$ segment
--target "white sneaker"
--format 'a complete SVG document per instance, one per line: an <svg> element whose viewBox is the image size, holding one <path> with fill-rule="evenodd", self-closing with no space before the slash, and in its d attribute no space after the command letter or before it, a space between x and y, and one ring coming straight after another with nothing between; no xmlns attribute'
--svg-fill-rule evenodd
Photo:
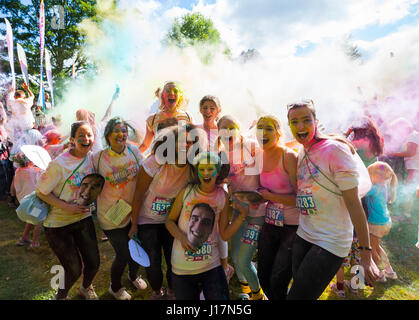
<svg viewBox="0 0 419 320"><path fill-rule="evenodd" d="M393 271L394 272L389 272L385 270L384 269L384 274L387 279L391 279L394 280L398 279L397 273Z"/></svg>
<svg viewBox="0 0 419 320"><path fill-rule="evenodd" d="M82 285L79 289L79 292L82 297L86 300L99 300L99 299L93 287L93 285L91 285L87 288L84 288Z"/></svg>
<svg viewBox="0 0 419 320"><path fill-rule="evenodd" d="M117 300L131 300L131 295L126 291L124 287L121 287L117 292L113 292L113 291L110 285L108 292Z"/></svg>
<svg viewBox="0 0 419 320"><path fill-rule="evenodd" d="M128 279L133 285L133 286L137 288L137 289L144 290L147 288L147 283L139 276L133 281L131 280L129 276L128 275Z"/></svg>

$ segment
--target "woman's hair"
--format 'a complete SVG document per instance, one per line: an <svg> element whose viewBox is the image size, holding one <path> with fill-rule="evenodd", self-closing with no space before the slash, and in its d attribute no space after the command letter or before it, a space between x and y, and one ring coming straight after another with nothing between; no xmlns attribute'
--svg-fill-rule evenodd
<svg viewBox="0 0 419 320"><path fill-rule="evenodd" d="M76 121L78 122L74 122L71 126L71 131L70 136L73 138L75 138L77 130L83 125L85 125L85 124L91 127L91 124L87 121Z"/></svg>
<svg viewBox="0 0 419 320"><path fill-rule="evenodd" d="M25 92L22 90L16 90L14 94L14 97L15 99L24 98L26 97Z"/></svg>
<svg viewBox="0 0 419 320"><path fill-rule="evenodd" d="M19 166L20 167L28 167L31 163L31 161L27 158L23 152L19 152L13 156L13 161L17 163Z"/></svg>
<svg viewBox="0 0 419 320"><path fill-rule="evenodd" d="M384 139L379 129L374 120L370 117L364 117L361 119L362 123L357 126L353 126L347 131L346 136L348 137L353 132L353 137L352 141L354 141L366 138L369 140L369 144L371 151L375 156L379 156L383 154L384 144Z"/></svg>
<svg viewBox="0 0 419 320"><path fill-rule="evenodd" d="M162 90L156 91L155 94L158 93L159 103L159 108L160 110L164 110L163 97L162 97L165 90L166 86L171 85L175 85L173 86L177 87L180 92L178 94L178 98L177 109L184 110L185 110L186 106L186 100L182 90L180 88L180 84L176 81L166 81L164 85Z"/></svg>
<svg viewBox="0 0 419 320"><path fill-rule="evenodd" d="M213 152L206 151L199 154L194 158L193 165L193 179L195 184L200 184L200 180L198 176L198 167L200 163L204 162L207 164L214 164L217 170L218 176L216 180L216 184L221 184L228 175L230 170L230 165L227 160L227 162L222 162L221 157L222 159L223 154L217 154Z"/></svg>
<svg viewBox="0 0 419 320"><path fill-rule="evenodd" d="M337 141L346 144L350 149L352 154L356 154L356 150L354 146L347 140L345 136L336 134L325 134L321 132L316 128L314 139L318 141L322 140L326 140L328 139ZM315 109L313 100L303 100L293 103L287 105L287 117L289 121L289 114L291 110L293 110L304 107L308 108L313 116L313 117L316 121L316 111Z"/></svg>
<svg viewBox="0 0 419 320"><path fill-rule="evenodd" d="M106 125L104 131L104 136L107 144L110 145L108 137L112 132L115 127L119 124L120 124L124 125L127 129L131 129L135 134L136 131L129 123L121 118L122 117L117 116L109 120Z"/></svg>
<svg viewBox="0 0 419 320"><path fill-rule="evenodd" d="M205 102L210 101L214 103L217 107L220 112L221 110L221 105L219 100L218 97L211 95L206 95L200 100L199 105L201 108Z"/></svg>
<svg viewBox="0 0 419 320"><path fill-rule="evenodd" d="M60 132L57 130L56 130L53 129L48 131L43 135L45 139L47 144L59 144L60 140L62 136Z"/></svg>

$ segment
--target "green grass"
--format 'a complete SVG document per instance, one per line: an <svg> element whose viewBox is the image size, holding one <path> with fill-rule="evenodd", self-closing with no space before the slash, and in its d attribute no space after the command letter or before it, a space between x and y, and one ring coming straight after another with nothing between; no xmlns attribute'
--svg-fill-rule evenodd
<svg viewBox="0 0 419 320"><path fill-rule="evenodd" d="M1 227L0 240L0 299L19 300L38 300L53 299L55 293L49 285L54 274L49 273L53 265L59 265L58 260L50 249L43 233L40 238L41 247L33 250L27 246L23 247L16 246L16 242L23 232L24 224L17 217L14 209L9 208L5 202L0 202L0 223ZM367 288L357 298L347 293L347 299L392 300L417 300L419 296L419 249L414 246L417 240L417 231L419 219L416 215L411 224L395 222L390 233L383 241L384 247L394 268L400 279L377 284L374 290ZM110 279L110 269L114 256L114 252L109 242L99 242L99 246L101 261L100 269L94 281L96 291L100 299L113 299L108 290ZM135 291L126 279L126 271L123 277L123 284L135 300L148 300L152 292L150 287L143 291ZM237 277L233 276L230 282L231 298L236 300L240 290ZM68 294L71 299L79 299L78 290L81 284L80 278ZM328 287L319 299L324 300L332 300L339 299ZM145 271L142 266L138 272L146 279ZM346 274L348 281L351 275L348 270ZM102 233L97 229L98 239Z"/></svg>

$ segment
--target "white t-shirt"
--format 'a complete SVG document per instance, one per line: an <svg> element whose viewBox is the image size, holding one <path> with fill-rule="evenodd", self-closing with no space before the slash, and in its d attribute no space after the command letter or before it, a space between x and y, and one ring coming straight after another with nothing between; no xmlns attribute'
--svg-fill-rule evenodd
<svg viewBox="0 0 419 320"><path fill-rule="evenodd" d="M219 232L218 223L220 216L225 204L226 194L223 188L217 186L213 192L209 193L205 193L200 190L197 185L190 185L185 189L184 200L178 222L179 229L186 234L188 234L189 225L189 221L191 217L191 212L194 206L199 203L205 203L209 205L215 213L213 228L208 238L199 250L192 254L187 252L182 246L178 239L174 239L171 260L173 273L179 275L188 275L199 274L210 270L220 265L220 255L218 243L219 239Z"/></svg>
<svg viewBox="0 0 419 320"><path fill-rule="evenodd" d="M119 199L123 199L127 203L132 206L136 184L137 177L143 158L139 150L136 146L130 145L121 154L117 154L109 148L100 151L93 155L93 164L97 172L105 178L105 185L97 200L97 214L100 226L104 230L110 230L125 227L130 221L130 214L123 220L120 225L116 225L105 218L107 212Z"/></svg>
<svg viewBox="0 0 419 320"><path fill-rule="evenodd" d="M353 227L350 216L342 196L334 194L355 188L359 182L359 175L355 159L348 146L343 143L328 139L330 140L323 140L312 146L309 155L310 161L304 156L304 150L301 150L298 156L297 181L298 182L297 205L300 211L299 225L297 235L309 242L317 245L337 256L344 257L348 255L353 238ZM330 182L323 174L333 181L337 186ZM315 182L316 179L322 186Z"/></svg>
<svg viewBox="0 0 419 320"><path fill-rule="evenodd" d="M138 224L163 224L166 220L171 207L178 193L191 181L192 175L192 171L190 166L178 167L173 164L160 165L157 161L154 155L149 155L142 165L146 173L153 179L149 187L144 196L144 200L138 218Z"/></svg>
<svg viewBox="0 0 419 320"><path fill-rule="evenodd" d="M408 137L406 141L406 145L408 142L413 143L417 145L416 154L410 157L406 157L404 158L406 167L408 170L419 170L419 132L417 131L413 131Z"/></svg>
<svg viewBox="0 0 419 320"><path fill-rule="evenodd" d="M90 152L86 159L76 172L72 173L80 164L84 159L71 155L69 151L63 153L50 162L46 170L42 175L37 185L37 190L44 194L48 194L52 192L57 197L59 196L62 188L68 177L69 178L62 191L60 199L69 203L71 203L77 200L79 190L82 179L87 175L94 172L91 156ZM90 216L92 213L72 214L66 212L52 205L47 218L43 222L44 227L62 227L79 221Z"/></svg>
<svg viewBox="0 0 419 320"><path fill-rule="evenodd" d="M12 112L12 118L8 121L14 122L14 126L19 128L21 130L28 130L34 126L35 120L31 110L32 104L33 106L34 97L30 96L27 98L22 98L14 99L14 91L12 91L7 98L7 103Z"/></svg>

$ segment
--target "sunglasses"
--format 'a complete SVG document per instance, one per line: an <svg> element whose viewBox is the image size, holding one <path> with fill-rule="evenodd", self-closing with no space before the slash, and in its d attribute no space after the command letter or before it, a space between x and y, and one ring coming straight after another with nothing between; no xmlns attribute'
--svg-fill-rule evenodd
<svg viewBox="0 0 419 320"><path fill-rule="evenodd" d="M308 106L312 106L314 109L314 104L313 100L309 99L303 99L303 100L289 104L287 104L287 111L291 110L292 109L297 107Z"/></svg>

